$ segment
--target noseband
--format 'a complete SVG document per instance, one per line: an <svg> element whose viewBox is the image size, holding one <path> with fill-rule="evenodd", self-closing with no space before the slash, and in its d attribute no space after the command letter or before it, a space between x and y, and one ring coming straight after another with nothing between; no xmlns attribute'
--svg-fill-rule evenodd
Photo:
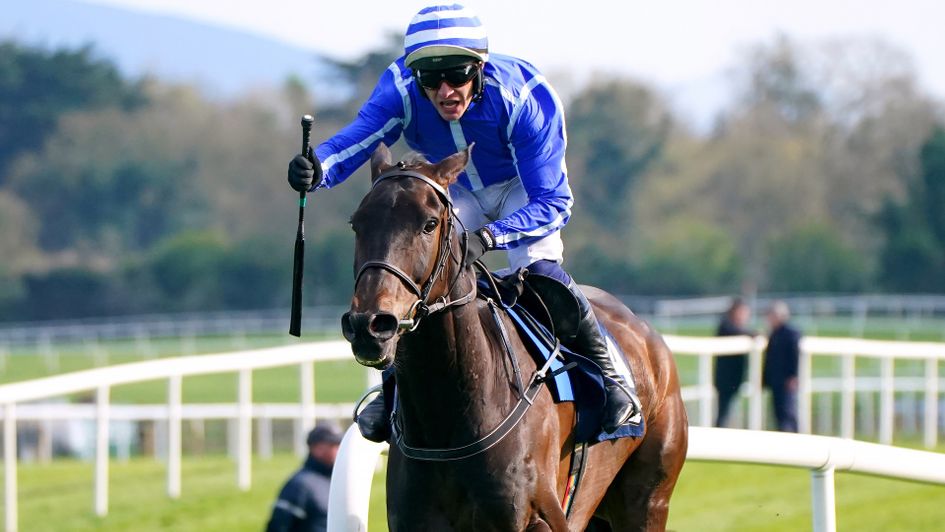
<svg viewBox="0 0 945 532"><path fill-rule="evenodd" d="M455 214L452 202L447 191L432 179L418 172L407 170L404 162L399 162L395 167L379 175L372 184L372 190L385 180L402 177L417 179L430 186L447 207L446 228L441 234L436 262L432 273L421 287L402 269L385 260L371 260L364 262L356 274L355 289L363 274L369 269L383 269L398 277L418 298L411 306L404 318L399 320L398 327L400 332L411 332L417 328L422 318L450 307L466 304L474 298L476 293L475 282L467 295L455 300L448 299L449 294L461 275L461 270L450 283L446 293L431 303L428 299L431 290L442 273L451 254L452 244L453 221L458 219ZM465 254L465 248L460 256L460 262Z"/></svg>

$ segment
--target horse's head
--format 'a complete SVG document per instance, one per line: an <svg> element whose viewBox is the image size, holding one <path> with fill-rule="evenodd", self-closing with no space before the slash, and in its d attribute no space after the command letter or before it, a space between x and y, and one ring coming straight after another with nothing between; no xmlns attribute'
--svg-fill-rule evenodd
<svg viewBox="0 0 945 532"><path fill-rule="evenodd" d="M354 356L362 365L385 368L393 362L399 334L412 329L429 311L441 308L461 273L462 250L447 188L464 168L469 158L469 150L461 151L435 164L420 160L392 165L389 149L382 143L372 156L372 187L350 220L356 235L354 268L355 274L355 290L350 309L342 318L343 335L351 343Z"/></svg>

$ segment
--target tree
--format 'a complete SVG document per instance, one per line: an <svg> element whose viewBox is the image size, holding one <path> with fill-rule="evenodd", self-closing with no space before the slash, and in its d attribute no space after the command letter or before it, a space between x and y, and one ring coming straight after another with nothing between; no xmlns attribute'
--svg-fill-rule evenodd
<svg viewBox="0 0 945 532"><path fill-rule="evenodd" d="M0 186L4 183L9 166L18 155L40 148L45 139L54 131L57 121L62 114L73 110L101 108L111 106L129 109L141 105L145 100L138 83L125 81L111 62L98 58L92 46L88 45L74 50L62 49L52 51L22 46L13 41L2 41L0 45Z"/></svg>
<svg viewBox="0 0 945 532"><path fill-rule="evenodd" d="M325 118L347 122L355 115L362 104L366 101L376 85L379 78L396 59L403 54L403 37L399 33L391 32L386 35L381 45L374 49L367 52L362 56L353 60L345 60L329 58L324 58L329 67L335 70L338 74L333 79L341 86L347 86L351 96L343 104L326 108L321 111Z"/></svg>
<svg viewBox="0 0 945 532"><path fill-rule="evenodd" d="M945 128L940 126L935 128L920 150L919 159L921 168L918 179L913 182L905 202L898 203L889 198L877 219L886 239L881 252L882 281L889 289L915 292L922 291L939 292L945 290L945 277L942 273L945 269L945 217L942 213L942 207L945 203Z"/></svg>
<svg viewBox="0 0 945 532"><path fill-rule="evenodd" d="M802 53L797 44L783 34L777 36L772 44L755 46L748 54L748 67L743 71L742 94L741 99L744 108L763 108L775 114L787 124L802 123L816 117L822 111L822 96L815 87L809 73L804 69Z"/></svg>
<svg viewBox="0 0 945 532"><path fill-rule="evenodd" d="M612 79L592 85L576 95L567 111L569 176L582 216L592 217L602 228L611 228L616 222L632 220L632 213L624 199L643 174L659 159L673 122L666 106L654 92L643 86L626 80Z"/></svg>
<svg viewBox="0 0 945 532"><path fill-rule="evenodd" d="M152 281L162 296L161 306L170 311L215 310L223 308L222 302L223 296L220 273L228 268L225 258L229 250L223 238L219 235L212 232L182 232L161 243L152 253L147 267L152 277Z"/></svg>
<svg viewBox="0 0 945 532"><path fill-rule="evenodd" d="M741 274L741 265L736 248L730 237L719 229L705 226L697 222L687 222L680 220L657 240L650 241L638 268L636 293L663 294L703 294L738 291Z"/></svg>
<svg viewBox="0 0 945 532"><path fill-rule="evenodd" d="M856 292L866 288L869 277L866 260L843 241L837 230L827 225L814 223L801 226L769 242L767 285L768 289L777 292Z"/></svg>
<svg viewBox="0 0 945 532"><path fill-rule="evenodd" d="M194 223L203 223L208 216L205 199L195 178L200 158L197 145L178 129L187 127L188 120L164 106L146 108L130 114L114 109L67 115L42 152L22 157L10 176L10 188L26 202L39 221L39 244L47 252L77 251L84 257L120 257L122 252L144 250L165 237ZM173 118L182 118L177 124L168 121Z"/></svg>

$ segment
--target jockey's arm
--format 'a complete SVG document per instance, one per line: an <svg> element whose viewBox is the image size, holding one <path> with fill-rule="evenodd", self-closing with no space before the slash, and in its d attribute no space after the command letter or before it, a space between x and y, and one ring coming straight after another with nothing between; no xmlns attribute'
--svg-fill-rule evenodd
<svg viewBox="0 0 945 532"><path fill-rule="evenodd" d="M403 98L396 85L402 80L399 67L395 62L382 75L372 94L359 111L355 120L315 148L315 153L321 162L324 178L320 186L329 188L342 182L367 161L380 142L391 145L398 140L402 132L405 114Z"/></svg>

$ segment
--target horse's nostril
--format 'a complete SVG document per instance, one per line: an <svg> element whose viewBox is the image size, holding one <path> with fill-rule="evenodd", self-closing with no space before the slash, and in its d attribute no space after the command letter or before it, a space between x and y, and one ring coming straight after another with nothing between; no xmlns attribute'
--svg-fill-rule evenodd
<svg viewBox="0 0 945 532"><path fill-rule="evenodd" d="M366 313L356 312L346 312L341 319L342 333L346 340L353 343L358 336L367 334L376 339L381 340L386 340L391 338L397 333L399 321L395 315L383 312L370 315Z"/></svg>
<svg viewBox="0 0 945 532"><path fill-rule="evenodd" d="M341 317L342 332L345 339L350 342L353 342L356 338L358 322L365 324L367 323L366 315L363 314L347 312Z"/></svg>
<svg viewBox="0 0 945 532"><path fill-rule="evenodd" d="M395 315L388 313L378 313L371 317L368 328L371 335L376 338L385 340L394 336L398 329L399 321Z"/></svg>

